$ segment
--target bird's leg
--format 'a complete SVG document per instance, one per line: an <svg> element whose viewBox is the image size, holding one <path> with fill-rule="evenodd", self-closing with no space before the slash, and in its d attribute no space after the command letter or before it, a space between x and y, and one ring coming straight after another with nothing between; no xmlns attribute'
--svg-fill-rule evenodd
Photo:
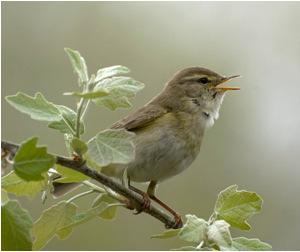
<svg viewBox="0 0 300 252"><path fill-rule="evenodd" d="M166 228L175 228L173 229L181 228L183 224L181 217L178 213L177 213L171 208L155 196L155 190L157 183L156 181L151 181L148 187L147 191L147 195L153 200L173 215L175 220L175 225L171 227L167 226Z"/></svg>
<svg viewBox="0 0 300 252"><path fill-rule="evenodd" d="M144 201L142 207L135 212L133 213L136 214L140 214L143 210L151 208L150 207L151 201L147 193L146 193L135 187L130 184L130 178L128 175L128 185L129 189L130 189L139 194L142 196Z"/></svg>

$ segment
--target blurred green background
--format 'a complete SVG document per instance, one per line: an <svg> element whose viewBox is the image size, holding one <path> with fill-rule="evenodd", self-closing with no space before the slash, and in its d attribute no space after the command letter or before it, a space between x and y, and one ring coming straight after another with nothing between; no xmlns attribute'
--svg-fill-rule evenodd
<svg viewBox="0 0 300 252"><path fill-rule="evenodd" d="M45 123L34 121L10 107L3 98L20 90L31 95L38 91L43 92L48 100L75 108L75 98L61 96L63 92L77 89L77 81L63 48L68 47L79 50L86 59L91 74L101 67L120 64L131 68L131 76L145 83L147 87L135 98L133 109L138 108L161 90L164 84L175 71L188 66L204 66L224 75L241 74L243 78L232 82L242 88L240 92L229 93L222 106L220 118L212 129L207 132L200 155L188 170L160 185L158 195L182 214L191 213L207 219L212 211L218 192L231 184L238 184L241 189L254 190L264 198L263 212L250 220L253 230L243 234L248 237L257 237L273 245L274 250L299 250L300 217L299 182L300 127L299 100L300 84L300 2L85 2L2 2L2 137L10 141L19 142L33 135L40 136L40 143L47 144L51 152L65 154L64 142L60 134L46 127ZM55 238L44 248L48 250L163 250L178 247L183 243L173 240L151 240L150 236L163 230L162 224L147 215L134 216L128 210L120 209L114 222L94 220L75 229L69 239L62 241ZM127 110L110 111L92 105L86 117L87 125L86 140L128 113ZM38 198L32 201L23 199L21 204L28 209L36 220L44 207ZM78 200L82 210L90 205L91 198ZM46 207L51 206L52 200L48 200ZM234 235L240 234L233 230Z"/></svg>

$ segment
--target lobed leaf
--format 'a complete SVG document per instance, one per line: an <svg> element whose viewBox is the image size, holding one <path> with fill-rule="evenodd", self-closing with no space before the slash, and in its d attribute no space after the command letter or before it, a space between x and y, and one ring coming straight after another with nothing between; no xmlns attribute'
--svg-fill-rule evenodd
<svg viewBox="0 0 300 252"><path fill-rule="evenodd" d="M203 240L208 226L207 222L203 219L198 218L197 216L188 214L187 216L186 214L187 221L180 231L179 236L181 239L188 242L199 243Z"/></svg>
<svg viewBox="0 0 300 252"><path fill-rule="evenodd" d="M59 232L64 232L73 228L75 228L74 227L89 221L90 220L98 216L101 212L107 208L107 205L103 203L104 204L97 205L99 206L90 209L85 212L79 213L73 216L71 222L65 225L60 228Z"/></svg>
<svg viewBox="0 0 300 252"><path fill-rule="evenodd" d="M54 181L61 183L66 183L81 182L89 179L89 177L79 172L73 170L69 168L56 164L56 168L57 172L59 172L62 176L62 178L57 179Z"/></svg>
<svg viewBox="0 0 300 252"><path fill-rule="evenodd" d="M67 228L62 231L60 229L65 226L73 222L73 219L76 214L77 208L76 204L65 202L67 201L63 201L45 210L40 217L34 224L33 229L33 234L35 238L33 246L33 250L38 250L42 248L56 235L61 239L65 239L72 232L72 228Z"/></svg>
<svg viewBox="0 0 300 252"><path fill-rule="evenodd" d="M74 136L71 134L64 134L64 140L68 155L70 156L74 153L73 152L71 145L71 142Z"/></svg>
<svg viewBox="0 0 300 252"><path fill-rule="evenodd" d="M114 129L108 129L98 133L97 135L88 142L88 150L87 154L88 158L100 166L106 166L111 163L115 163L124 164L128 163L134 159L135 155L135 150L133 141L134 133L127 131L123 129L112 130Z"/></svg>
<svg viewBox="0 0 300 252"><path fill-rule="evenodd" d="M65 52L66 52L69 58L73 68L74 72L76 72L78 75L80 81L83 82L88 82L88 73L86 64L84 59L80 54L78 51L70 49L71 48L65 48Z"/></svg>
<svg viewBox="0 0 300 252"><path fill-rule="evenodd" d="M272 246L266 243L261 241L258 239L250 239L243 237L236 237L238 238L233 238L233 241L231 250L244 251L270 251L272 248Z"/></svg>
<svg viewBox="0 0 300 252"><path fill-rule="evenodd" d="M92 207L95 207L101 204L106 204L106 208L101 212L100 212L98 216L103 219L109 220L113 220L115 218L117 211L117 207L120 206L120 203L115 199L106 194L99 194L95 199L92 204Z"/></svg>
<svg viewBox="0 0 300 252"><path fill-rule="evenodd" d="M181 230L182 229L171 229L167 230L160 234L152 235L151 238L166 239L174 237L178 235Z"/></svg>
<svg viewBox="0 0 300 252"><path fill-rule="evenodd" d="M62 133L75 135L76 129L76 121L77 116L75 112L71 109L62 105L56 105L60 113L61 118L59 119L61 120L51 122L48 126L50 128L58 130ZM80 134L83 134L84 132L84 125L82 121L80 123Z"/></svg>
<svg viewBox="0 0 300 252"><path fill-rule="evenodd" d="M55 157L47 153L47 147L36 147L37 142L38 138L34 137L28 140L27 140L21 144L14 158L13 166L16 174L21 178L28 181L32 181L44 180L42 174L49 170L54 165L55 161Z"/></svg>
<svg viewBox="0 0 300 252"><path fill-rule="evenodd" d="M110 109L114 110L118 108L127 108L131 107L131 103L130 103L129 99L134 97L137 92L144 88L144 84L133 79L129 77L114 77L106 79L101 81L96 85L94 89L95 91L100 90L106 90L109 94L106 96L98 98L93 100L96 104L105 106Z"/></svg>
<svg viewBox="0 0 300 252"><path fill-rule="evenodd" d="M185 247L181 247L176 249L172 249L172 251L196 251L200 250L196 248L198 247L190 246L183 246Z"/></svg>
<svg viewBox="0 0 300 252"><path fill-rule="evenodd" d="M226 222L223 220L217 220L210 225L208 226L207 233L207 238L209 241L209 242L217 244L218 247L223 250L228 250L228 248L230 248L232 244L232 240L231 235L229 229L230 225Z"/></svg>
<svg viewBox="0 0 300 252"><path fill-rule="evenodd" d="M254 192L242 191L237 190L238 186L236 185L232 185L221 192L218 196L214 211L218 219L222 219L229 223L232 226L244 230L248 230L252 227L247 223L247 219L253 215L261 210L262 202L262 198Z"/></svg>
<svg viewBox="0 0 300 252"><path fill-rule="evenodd" d="M10 172L10 173L6 175L1 178L1 184L2 188L6 190L7 192L12 193L18 196L26 196L32 198L36 196L36 194L40 193L47 185L47 177L43 178L43 180L35 181L28 181L24 180L20 177L13 171Z"/></svg>
<svg viewBox="0 0 300 252"><path fill-rule="evenodd" d="M6 191L1 189L1 204L3 204L7 202L8 200L9 202L9 198L8 195ZM3 187L3 182L2 184L2 189Z"/></svg>
<svg viewBox="0 0 300 252"><path fill-rule="evenodd" d="M49 127L58 130L63 133L71 134L75 134L76 117L76 113L71 109L67 107L60 105L56 105L46 100L44 96L40 93L36 93L34 97L32 97L20 92L15 95L7 96L6 99L8 103L21 112L26 114L30 116L31 118L36 120L50 122ZM83 121L80 125L80 133L83 134L84 130Z"/></svg>
<svg viewBox="0 0 300 252"><path fill-rule="evenodd" d="M107 78L117 75L126 74L130 72L130 71L127 67L119 65L115 65L117 66L112 66L103 68L98 70L97 73L96 77L94 81L95 83Z"/></svg>
<svg viewBox="0 0 300 252"><path fill-rule="evenodd" d="M41 93L36 93L34 97L29 96L19 91L16 95L12 95L8 96L5 97L8 103L21 112L26 114L28 115L33 119L41 121L57 121L61 118L59 109L52 103L47 101Z"/></svg>
<svg viewBox="0 0 300 252"><path fill-rule="evenodd" d="M14 201L8 201L1 205L1 249L4 250L16 251L31 250L32 248L32 240L30 232L33 224L30 216L27 211L22 208L17 201L13 200Z"/></svg>

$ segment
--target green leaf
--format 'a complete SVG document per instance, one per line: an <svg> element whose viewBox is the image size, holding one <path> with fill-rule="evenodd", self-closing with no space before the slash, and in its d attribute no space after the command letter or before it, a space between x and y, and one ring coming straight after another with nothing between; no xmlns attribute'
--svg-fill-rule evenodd
<svg viewBox="0 0 300 252"><path fill-rule="evenodd" d="M8 195L6 191L1 189L1 204L3 204L7 202L8 200L9 202L9 198ZM3 181L2 183L2 188L3 186Z"/></svg>
<svg viewBox="0 0 300 252"><path fill-rule="evenodd" d="M74 135L76 131L76 121L77 116L75 112L71 109L62 105L58 105L55 107L57 107L60 113L61 117L59 121L55 121L50 123L47 127L52 128L58 130L63 133L67 134L71 134ZM83 134L84 132L84 125L82 121L80 123L80 134Z"/></svg>
<svg viewBox="0 0 300 252"><path fill-rule="evenodd" d="M152 235L151 238L166 239L174 237L178 235L181 230L182 229L171 229L167 230L160 234Z"/></svg>
<svg viewBox="0 0 300 252"><path fill-rule="evenodd" d="M50 122L49 127L61 131L62 133L75 134L76 114L73 110L64 106L60 105L56 105L46 100L41 93L36 93L34 97L32 97L20 92L15 95L7 96L6 99L12 106L21 112L26 114L30 116L31 118L36 120ZM83 121L81 122L81 127L80 131L82 135L84 131Z"/></svg>
<svg viewBox="0 0 300 252"><path fill-rule="evenodd" d="M261 241L258 239L250 239L243 237L236 237L238 238L233 238L233 241L231 250L244 251L270 251L272 248L272 246L266 243Z"/></svg>
<svg viewBox="0 0 300 252"><path fill-rule="evenodd" d="M207 247L203 247L199 248L192 246L184 246L184 247L173 249L170 250L175 251L214 251L215 249Z"/></svg>
<svg viewBox="0 0 300 252"><path fill-rule="evenodd" d="M243 191L245 190L239 191L237 190L238 186L236 185L232 185L221 192L218 197L214 210L217 217L217 219L223 219L227 222L232 226L244 230L248 230L252 227L248 224L246 220L253 215L261 210L262 202L262 198L254 192Z"/></svg>
<svg viewBox="0 0 300 252"><path fill-rule="evenodd" d="M17 201L13 200L14 201L8 201L3 205L1 205L1 248L3 250L17 251L30 250L32 249L32 240L31 236L30 231L32 227L32 220L30 216L27 211L22 208Z"/></svg>
<svg viewBox="0 0 300 252"><path fill-rule="evenodd" d="M62 176L63 177L55 180L55 181L60 183L64 183L81 182L88 179L90 178L81 173L73 170L69 168L56 164L56 169Z"/></svg>
<svg viewBox="0 0 300 252"><path fill-rule="evenodd" d="M87 99L93 99L105 96L109 95L107 94L109 93L104 90L100 90L100 89L96 91L87 92L83 93L79 92L68 92L64 93L64 95L73 96L79 97Z"/></svg>
<svg viewBox="0 0 300 252"><path fill-rule="evenodd" d="M102 80L116 75L125 74L129 73L130 71L127 67L119 65L115 65L117 66L112 66L100 69L97 71L97 75L94 82L98 82Z"/></svg>
<svg viewBox="0 0 300 252"><path fill-rule="evenodd" d="M92 100L99 105L103 105L112 110L114 110L120 107L127 108L131 107L131 103L130 103L129 99L134 97L137 92L144 88L144 84L133 79L129 77L112 77L114 78L105 79L101 81L96 85L94 89L95 91L100 90L106 90L109 94L109 95Z"/></svg>
<svg viewBox="0 0 300 252"><path fill-rule="evenodd" d="M101 204L106 204L106 208L98 215L103 219L110 220L112 220L115 218L117 210L117 207L120 205L118 201L115 199L106 194L99 194L93 202L92 207L95 207Z"/></svg>
<svg viewBox="0 0 300 252"><path fill-rule="evenodd" d="M135 134L127 131L123 129L114 130L108 129L98 133L97 135L88 142L88 150L87 154L90 159L100 166L105 166L111 163L115 163L124 164L128 163L134 159L135 155L135 149L133 141Z"/></svg>
<svg viewBox="0 0 300 252"><path fill-rule="evenodd" d="M122 205L119 203L110 203L112 204L107 204L106 208L98 215L101 218L107 220L114 220L116 216L118 206Z"/></svg>
<svg viewBox="0 0 300 252"><path fill-rule="evenodd" d="M36 93L34 97L29 96L19 91L16 95L6 96L5 100L6 99L8 103L21 112L26 114L28 115L33 119L41 121L57 121L61 119L60 113L57 107L52 103L47 101L41 93Z"/></svg>
<svg viewBox="0 0 300 252"><path fill-rule="evenodd" d="M209 225L207 231L207 238L209 241L209 242L217 244L221 249L227 250L231 247L232 241L231 235L229 229L230 225L226 222L223 220L218 220L216 221L212 223L214 224Z"/></svg>
<svg viewBox="0 0 300 252"><path fill-rule="evenodd" d="M174 249L171 250L173 251L197 251L198 250L197 247L191 246L185 246L180 248Z"/></svg>
<svg viewBox="0 0 300 252"><path fill-rule="evenodd" d="M204 238L205 233L208 225L206 221L203 219L198 218L197 216L188 214L187 216L186 214L187 221L180 231L179 236L182 240L189 242L200 243Z"/></svg>
<svg viewBox="0 0 300 252"><path fill-rule="evenodd" d="M71 156L73 153L73 151L71 147L71 142L73 138L73 135L71 134L64 134L64 140L68 155Z"/></svg>
<svg viewBox="0 0 300 252"><path fill-rule="evenodd" d="M74 151L79 155L82 155L87 152L88 148L86 144L86 143L79 139L75 137L71 140L71 146Z"/></svg>
<svg viewBox="0 0 300 252"><path fill-rule="evenodd" d="M43 180L35 181L28 181L24 180L17 175L16 175L14 171L11 171L10 173L4 176L1 180L2 188L6 190L7 192L12 193L18 196L27 196L31 198L35 197L36 195L37 194L41 192L47 185L47 177L43 178Z"/></svg>
<svg viewBox="0 0 300 252"><path fill-rule="evenodd" d="M74 228L74 227L89 221L90 220L98 216L103 210L107 208L107 204L101 204L96 207L90 209L85 212L79 213L74 216L73 215L72 222L67 224L60 228L59 232L64 232L67 230Z"/></svg>
<svg viewBox="0 0 300 252"><path fill-rule="evenodd" d="M211 247L202 247L200 248L196 249L199 251L213 251L217 250Z"/></svg>
<svg viewBox="0 0 300 252"><path fill-rule="evenodd" d="M72 232L72 228L65 229L62 231L60 231L61 228L73 222L73 219L76 214L77 208L75 204L63 201L45 210L40 217L34 224L33 229L33 234L35 238L33 246L33 250L39 250L45 246L48 242L50 240L56 235L61 239L65 239Z"/></svg>
<svg viewBox="0 0 300 252"><path fill-rule="evenodd" d="M78 51L70 49L71 48L65 48L65 52L66 52L71 62L72 66L74 70L78 75L79 78L81 82L88 82L88 73L86 64L84 59L80 54Z"/></svg>
<svg viewBox="0 0 300 252"><path fill-rule="evenodd" d="M23 179L29 181L33 180L35 181L40 180L44 180L42 174L49 170L54 165L55 161L55 157L47 153L47 147L36 147L37 142L38 138L34 137L22 143L15 156L13 166L16 174Z"/></svg>

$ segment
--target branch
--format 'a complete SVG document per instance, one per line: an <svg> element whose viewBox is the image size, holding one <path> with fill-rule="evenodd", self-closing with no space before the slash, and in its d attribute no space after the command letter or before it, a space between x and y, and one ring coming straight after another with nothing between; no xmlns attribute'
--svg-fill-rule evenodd
<svg viewBox="0 0 300 252"><path fill-rule="evenodd" d="M52 155L56 157L56 163L69 168L73 170L77 171L93 179L110 188L117 193L127 198L135 205L137 209L141 209L143 206L144 200L142 196L127 188L121 184L117 182L111 178L89 167L85 164L71 159L60 156ZM166 227L176 227L176 222L173 217L170 216L155 206L151 204L149 208L144 210L144 212L150 215L164 223ZM18 149L19 145L5 141L1 141L1 145L2 151L7 152L14 156Z"/></svg>

